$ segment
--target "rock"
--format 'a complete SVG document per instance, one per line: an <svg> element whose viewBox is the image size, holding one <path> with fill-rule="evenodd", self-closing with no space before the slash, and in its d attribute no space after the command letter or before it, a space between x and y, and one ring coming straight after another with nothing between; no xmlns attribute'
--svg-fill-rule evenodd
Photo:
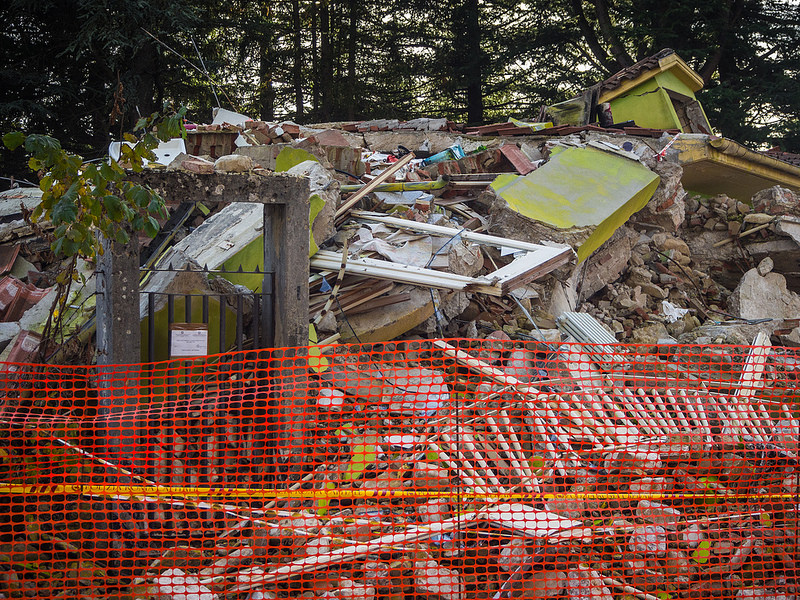
<svg viewBox="0 0 800 600"><path fill-rule="evenodd" d="M788 189L775 186L756 193L751 200L754 212L761 213L766 213L772 215L791 215L800 216L800 205L798 205L798 199L795 193Z"/></svg>
<svg viewBox="0 0 800 600"><path fill-rule="evenodd" d="M533 573L528 577L514 582L514 595L522 598L535 600L560 596L566 582L567 577L565 573L560 571L544 570L546 571L537 571Z"/></svg>
<svg viewBox="0 0 800 600"><path fill-rule="evenodd" d="M800 296L788 290L785 277L778 273L770 272L763 276L759 274L758 269L750 269L744 275L729 299L730 310L737 316L747 319L759 319L766 318L778 320L796 318L800 313Z"/></svg>
<svg viewBox="0 0 800 600"><path fill-rule="evenodd" d="M659 300L667 299L668 295L667 292L662 288L657 285L650 283L646 283L641 286L641 291L648 295Z"/></svg>
<svg viewBox="0 0 800 600"><path fill-rule="evenodd" d="M774 266L773 260L769 257L765 257L765 258L761 260L756 269L759 275L763 277L772 271Z"/></svg>
<svg viewBox="0 0 800 600"><path fill-rule="evenodd" d="M464 241L456 241L450 245L448 253L448 272L471 277L476 275L480 272L484 265L484 258L480 246L476 244L471 244Z"/></svg>
<svg viewBox="0 0 800 600"><path fill-rule="evenodd" d="M434 560L418 561L414 564L414 575L415 585L418 591L433 595L437 595L443 600L464 600L465 592L465 587L458 571L442 566Z"/></svg>
<svg viewBox="0 0 800 600"><path fill-rule="evenodd" d="M278 596L274 593L269 591L263 590L253 590L249 595L246 600L276 600Z"/></svg>
<svg viewBox="0 0 800 600"><path fill-rule="evenodd" d="M735 236L739 234L742 224L738 221L734 220L728 222L728 232L730 236Z"/></svg>
<svg viewBox="0 0 800 600"><path fill-rule="evenodd" d="M705 534L700 526L696 524L691 524L682 534L682 538L687 545L691 548L695 548L706 538Z"/></svg>
<svg viewBox="0 0 800 600"><path fill-rule="evenodd" d="M752 587L739 589L735 596L736 600L789 600L793 597L782 594L776 590L770 589Z"/></svg>
<svg viewBox="0 0 800 600"><path fill-rule="evenodd" d="M667 252L671 250L677 251L686 256L692 256L689 247L685 241L681 239L665 233L658 233L653 236L652 241L659 250L663 252Z"/></svg>
<svg viewBox="0 0 800 600"><path fill-rule="evenodd" d="M512 538L511 541L503 546L497 559L498 565L506 571L513 571L530 561L531 556L531 552L527 545L525 538Z"/></svg>
<svg viewBox="0 0 800 600"><path fill-rule="evenodd" d="M301 512L289 517L282 518L278 523L270 529L269 535L273 537L291 537L295 539L303 540L304 537L309 538L314 536L320 531L322 524L316 515L308 512Z"/></svg>
<svg viewBox="0 0 800 600"><path fill-rule="evenodd" d="M527 383L535 380L539 378L539 374L534 364L534 357L533 353L522 349L518 349L511 352L505 366L505 370L507 374L519 380Z"/></svg>
<svg viewBox="0 0 800 600"><path fill-rule="evenodd" d="M776 423L772 431L773 440L783 448L792 452L797 452L800 447L800 420L783 418Z"/></svg>
<svg viewBox="0 0 800 600"><path fill-rule="evenodd" d="M443 521L450 517L450 506L439 499L435 499L427 502L418 507L417 511L419 518L422 523L438 523Z"/></svg>
<svg viewBox="0 0 800 600"><path fill-rule="evenodd" d="M622 450L611 452L605 455L603 465L605 470L610 471L634 471L640 473L651 473L660 470L662 466L662 461L658 452L645 450L638 450L634 449Z"/></svg>
<svg viewBox="0 0 800 600"><path fill-rule="evenodd" d="M419 490L442 491L450 490L452 487L449 471L444 468L434 464L422 462L417 462L412 475L414 488Z"/></svg>
<svg viewBox="0 0 800 600"><path fill-rule="evenodd" d="M305 553L307 557L317 556L325 554L331 551L331 537L319 537L311 540L305 545Z"/></svg>
<svg viewBox="0 0 800 600"><path fill-rule="evenodd" d="M648 525L644 526L637 526L634 530L628 542L628 548L633 552L637 552L649 555L664 556L667 550L667 536L666 531L663 527L655 525Z"/></svg>
<svg viewBox="0 0 800 600"><path fill-rule="evenodd" d="M254 168L255 164L251 157L242 155L231 154L219 157L214 163L214 170L218 172L241 173L249 171Z"/></svg>
<svg viewBox="0 0 800 600"><path fill-rule="evenodd" d="M652 346L656 346L659 339L665 338L669 337L669 333L663 323L651 323L635 329L627 341L631 343Z"/></svg>
<svg viewBox="0 0 800 600"><path fill-rule="evenodd" d="M224 574L228 571L236 568L243 563L249 563L254 554L254 550L247 545L229 552L223 557L215 561L211 566L206 568L199 572L201 578L217 577Z"/></svg>
<svg viewBox="0 0 800 600"><path fill-rule="evenodd" d="M610 238L587 259L580 281L580 294L583 298L588 299L609 284L615 282L625 271L631 258L632 248L639 235L632 229L623 225Z"/></svg>
<svg viewBox="0 0 800 600"><path fill-rule="evenodd" d="M633 287L636 286L648 285L652 283L653 273L648 269L644 267L633 267L629 269L627 282L629 286Z"/></svg>
<svg viewBox="0 0 800 600"><path fill-rule="evenodd" d="M370 561L365 563L363 569L365 581L371 585L373 585L377 588L385 588L391 586L390 572L389 565L382 562Z"/></svg>
<svg viewBox="0 0 800 600"><path fill-rule="evenodd" d="M567 574L566 585L566 595L571 600L613 600L613 596L601 577L597 572L580 564L578 568L571 571Z"/></svg>
<svg viewBox="0 0 800 600"><path fill-rule="evenodd" d="M338 588L335 593L336 596L344 600L374 600L376 595L376 587L359 582L355 582L349 579L343 579L339 581Z"/></svg>
<svg viewBox="0 0 800 600"><path fill-rule="evenodd" d="M217 596L208 588L199 583L199 579L195 576L189 575L181 569L171 568L161 573L156 579L153 586L150 589L151 596L156 600L216 600Z"/></svg>
<svg viewBox="0 0 800 600"><path fill-rule="evenodd" d="M214 163L210 161L197 157L189 157L180 162L180 167L184 170L194 173L201 174L214 174Z"/></svg>
<svg viewBox="0 0 800 600"><path fill-rule="evenodd" d="M682 513L678 510L667 506L663 504L646 500L640 500L638 504L636 512L639 517L646 521L663 527L673 531L677 529Z"/></svg>
<svg viewBox="0 0 800 600"><path fill-rule="evenodd" d="M653 558L645 559L639 559L628 560L628 568L630 585L645 591L653 591L659 588L662 588L666 581L666 578L662 566L659 561Z"/></svg>

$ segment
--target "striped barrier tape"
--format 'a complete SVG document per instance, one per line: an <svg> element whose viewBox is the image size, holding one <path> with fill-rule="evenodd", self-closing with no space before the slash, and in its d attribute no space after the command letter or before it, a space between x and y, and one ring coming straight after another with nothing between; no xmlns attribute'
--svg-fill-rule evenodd
<svg viewBox="0 0 800 600"><path fill-rule="evenodd" d="M85 495L109 497L162 498L214 498L254 500L290 500L294 499L347 500L378 498L408 498L481 500L493 502L516 500L596 500L607 501L699 499L764 501L779 501L796 500L798 495L789 493L764 493L748 494L703 492L669 493L569 493L551 494L515 493L451 493L443 494L439 492L414 490L331 489L327 490L290 490L255 488L228 488L136 485L128 484L61 484L33 485L0 483L0 495Z"/></svg>

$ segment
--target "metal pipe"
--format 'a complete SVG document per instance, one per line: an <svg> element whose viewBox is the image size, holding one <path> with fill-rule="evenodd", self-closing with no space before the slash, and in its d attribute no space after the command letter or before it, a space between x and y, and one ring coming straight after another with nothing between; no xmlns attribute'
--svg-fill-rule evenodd
<svg viewBox="0 0 800 600"><path fill-rule="evenodd" d="M402 182L384 183L377 186L373 191L383 192L420 191L438 190L443 188L449 183L449 179L445 175L434 181L408 182ZM356 192L365 186L357 183L351 185L344 185L340 186L340 193L347 193Z"/></svg>

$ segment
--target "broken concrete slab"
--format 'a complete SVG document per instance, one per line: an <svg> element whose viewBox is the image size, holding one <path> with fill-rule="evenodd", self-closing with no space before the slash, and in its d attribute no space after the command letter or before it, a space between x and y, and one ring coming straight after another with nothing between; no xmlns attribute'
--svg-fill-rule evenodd
<svg viewBox="0 0 800 600"><path fill-rule="evenodd" d="M753 268L745 273L739 284L731 295L729 300L731 311L736 315L747 320L770 319L784 319L797 318L800 313L800 295L787 289L786 279L783 275L773 272L767 272L764 276L760 275L757 268Z"/></svg>
<svg viewBox="0 0 800 600"><path fill-rule="evenodd" d="M337 314L339 322L339 331L344 342L353 341L370 342L395 339L418 326L434 314L434 305L431 299L431 293L438 304L441 302L439 290L432 290L411 286L400 286L396 291L408 294L408 299L401 304L390 305L365 313L348 316L346 320Z"/></svg>
<svg viewBox="0 0 800 600"><path fill-rule="evenodd" d="M549 161L526 176L499 175L490 186L496 195L496 200L490 208L490 229L508 237L548 239L568 243L576 249L580 263L587 258L636 212L642 209L651 198L660 181L660 177L638 162L593 148L566 148L552 153Z"/></svg>
<svg viewBox="0 0 800 600"><path fill-rule="evenodd" d="M460 143L465 152L469 153L477 149L483 142L441 132L364 132L364 143L373 151L390 152L397 150L399 146L403 146L413 152L422 151L432 154L437 154L456 143Z"/></svg>

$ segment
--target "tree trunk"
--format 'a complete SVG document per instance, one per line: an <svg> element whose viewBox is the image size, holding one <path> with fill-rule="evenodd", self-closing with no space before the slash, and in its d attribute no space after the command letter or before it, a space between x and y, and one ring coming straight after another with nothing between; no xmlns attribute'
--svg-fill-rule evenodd
<svg viewBox="0 0 800 600"><path fill-rule="evenodd" d="M313 84L312 91L312 110L316 120L320 113L319 57L318 50L319 45L318 38L318 19L317 0L312 0L311 29L311 41L312 45L311 49L312 63L312 80Z"/></svg>
<svg viewBox="0 0 800 600"><path fill-rule="evenodd" d="M321 115L323 121L329 121L332 111L332 103L333 95L332 91L333 77L333 58L331 50L331 37L329 0L321 0L320 7L320 38L321 46L319 79L321 87Z"/></svg>
<svg viewBox="0 0 800 600"><path fill-rule="evenodd" d="M614 57L620 69L634 64L634 61L624 48L615 32L610 17L608 6L605 0L594 0L595 12L600 30L602 35L608 44L611 53Z"/></svg>
<svg viewBox="0 0 800 600"><path fill-rule="evenodd" d="M357 42L358 20L358 6L359 0L349 0L349 16L350 20L349 25L348 52L348 63L347 118L354 121L355 115L355 109L358 97L356 91L356 60Z"/></svg>
<svg viewBox="0 0 800 600"><path fill-rule="evenodd" d="M478 0L466 0L466 30L468 53L468 69L466 73L467 108L467 121L472 124L482 124L484 116L484 110L482 90L482 62L480 12Z"/></svg>
<svg viewBox="0 0 800 600"><path fill-rule="evenodd" d="M273 80L270 37L269 33L263 33L259 42L260 59L259 66L259 91L258 95L259 117L261 120L270 121L274 120L274 114L275 92L273 86Z"/></svg>
<svg viewBox="0 0 800 600"><path fill-rule="evenodd" d="M304 110L303 101L302 76L303 56L302 52L301 37L300 0L292 0L293 37L294 62L293 69L293 83L296 109L295 119L297 123L302 123Z"/></svg>
<svg viewBox="0 0 800 600"><path fill-rule="evenodd" d="M607 53L598 39L583 10L582 4L581 0L570 0L572 11L578 21L578 25L585 41L597 61L611 74L619 70L620 66L609 58Z"/></svg>

